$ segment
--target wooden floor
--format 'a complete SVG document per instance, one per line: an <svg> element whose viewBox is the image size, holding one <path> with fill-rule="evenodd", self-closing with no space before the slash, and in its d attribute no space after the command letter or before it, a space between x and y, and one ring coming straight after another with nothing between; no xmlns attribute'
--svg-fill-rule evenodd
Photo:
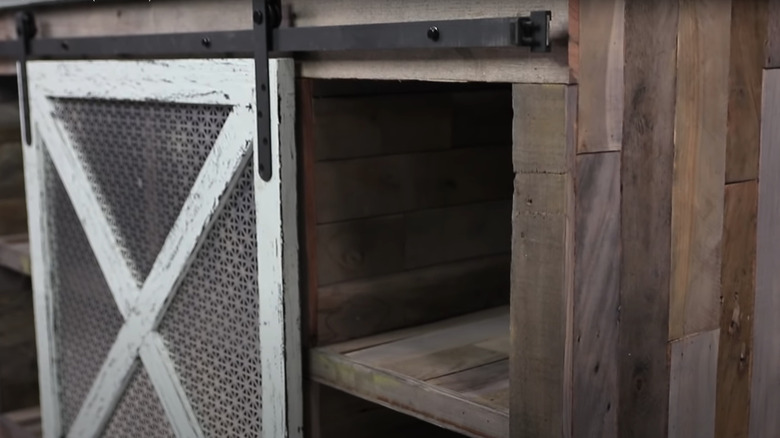
<svg viewBox="0 0 780 438"><path fill-rule="evenodd" d="M27 234L18 234L14 235L4 235L0 236L0 266L11 269L15 271L26 275L30 275L29 246Z"/></svg>
<svg viewBox="0 0 780 438"><path fill-rule="evenodd" d="M427 325L345 342L315 349L311 355L311 374L316 381L470 436L487 437L508 437L508 410L509 382L508 378L509 312L508 307L501 307Z"/></svg>

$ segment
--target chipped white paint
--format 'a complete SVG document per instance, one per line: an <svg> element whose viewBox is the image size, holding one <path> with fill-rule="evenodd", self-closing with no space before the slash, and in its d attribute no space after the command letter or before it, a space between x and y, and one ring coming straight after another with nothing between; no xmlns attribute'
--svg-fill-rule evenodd
<svg viewBox="0 0 780 438"><path fill-rule="evenodd" d="M55 348L54 317L54 302L50 292L50 278L47 267L50 266L50 254L47 243L48 232L46 219L48 215L45 200L45 181L42 146L39 135L34 130L32 146L22 148L24 155L26 199L28 211L28 223L35 323L39 380L41 416L43 433L44 438L61 437L60 409L58 393L59 389L57 377L57 356Z"/></svg>
<svg viewBox="0 0 780 438"><path fill-rule="evenodd" d="M140 349L140 356L152 383L175 432L177 437L204 437L203 433L199 426L194 412L187 399L183 388L179 380L167 349L161 336L155 332L151 332L146 337Z"/></svg>
<svg viewBox="0 0 780 438"><path fill-rule="evenodd" d="M250 156L252 140L256 140L253 61L249 60L191 60L183 61L119 61L31 62L29 67L34 123L42 126L35 152L46 145L75 208L125 321L67 436L77 438L98 436L109 419L140 357L178 437L199 437L203 435L162 340L154 330L232 190ZM143 286L139 291L83 169L64 129L53 116L50 97L95 98L231 105L232 109ZM258 225L259 276L263 386L263 436L270 437L300 436L302 417L299 328L300 324L297 278L297 231L295 217L295 177L293 61L271 62L271 86L274 178L268 184L255 176ZM45 281L38 280L36 299L40 357L54 358L50 290ZM50 412L48 436L61 436L57 406L56 369L42 369L43 413ZM30 222L34 274L45 280L48 265L42 237L47 233L41 218L45 211L38 207ZM43 172L37 156L27 151L28 180ZM42 206L40 180L29 196L34 205Z"/></svg>
<svg viewBox="0 0 780 438"><path fill-rule="evenodd" d="M259 303L263 409L262 413L263 437L302 437L302 393L301 366L298 250L296 208L296 186L294 70L294 63L290 58L270 61L270 74L272 177L267 183L256 174L254 180L256 199L257 223ZM258 164L255 152L255 169Z"/></svg>

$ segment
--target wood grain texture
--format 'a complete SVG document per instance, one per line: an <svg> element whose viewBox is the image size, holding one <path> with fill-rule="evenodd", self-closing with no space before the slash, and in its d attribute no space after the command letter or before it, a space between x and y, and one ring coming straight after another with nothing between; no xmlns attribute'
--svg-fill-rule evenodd
<svg viewBox="0 0 780 438"><path fill-rule="evenodd" d="M780 405L780 368L776 366L780 361L780 346L777 341L780 336L780 272L776 264L780 257L780 188L780 123L762 123L762 129L759 168L756 270L756 282L754 324L754 349L750 396L750 420L749 433L751 438L774 436L780 435L780 419L774 407ZM765 70L763 83L762 120L773 121L780 117L780 70Z"/></svg>
<svg viewBox="0 0 780 438"><path fill-rule="evenodd" d="M320 340L322 345L430 322L494 306L509 303L509 255L489 257L409 271L326 286L319 289L320 308L317 321Z"/></svg>
<svg viewBox="0 0 780 438"><path fill-rule="evenodd" d="M621 246L620 235L620 152L578 155L576 167L576 190L574 318L573 377L573 398L572 429L579 435L591 437L617 437L618 387L618 363L619 291Z"/></svg>
<svg viewBox="0 0 780 438"><path fill-rule="evenodd" d="M667 353L671 251L671 205L674 140L674 117L678 7L676 2L631 2L626 3L624 128L621 170L621 235L622 253L620 297L619 374L618 436L656 438L667 434L669 364ZM660 27L666 30L662 33L656 32Z"/></svg>
<svg viewBox="0 0 780 438"><path fill-rule="evenodd" d="M731 36L728 113L728 140L726 150L726 183L756 179L758 175L758 164L760 137L761 109L762 69L767 38L768 14L768 0L741 0L732 2Z"/></svg>
<svg viewBox="0 0 780 438"><path fill-rule="evenodd" d="M725 190L722 271L722 303L720 319L720 334L718 354L716 417L715 438L748 437L750 403L750 374L752 366L753 338L753 326L756 262L756 233L758 186L756 180L727 185Z"/></svg>
<svg viewBox="0 0 780 438"><path fill-rule="evenodd" d="M38 376L36 362L36 351L33 295L29 279L24 276L4 269L0 269L0 357L4 358L0 362L0 411L4 412L38 405Z"/></svg>
<svg viewBox="0 0 780 438"><path fill-rule="evenodd" d="M0 236L0 266L7 268L24 275L30 275L30 257L28 236L25 234Z"/></svg>
<svg viewBox="0 0 780 438"><path fill-rule="evenodd" d="M730 45L728 33L721 30L730 28L730 10L722 0L682 0L680 4L677 64L677 88L675 134L674 178L672 198L672 282L669 323L669 340L678 339L685 335L718 328L719 313L722 223L723 219L724 179L727 136L728 77Z"/></svg>
<svg viewBox="0 0 780 438"><path fill-rule="evenodd" d="M510 198L512 191L510 147L482 148L475 147L414 154L403 154L348 160L318 162L315 167L317 191L317 218L319 223L323 223L468 203ZM395 129L403 129L401 124Z"/></svg>
<svg viewBox="0 0 780 438"><path fill-rule="evenodd" d="M715 432L716 383L719 329L702 332L671 342L671 358L668 438L713 437Z"/></svg>
<svg viewBox="0 0 780 438"><path fill-rule="evenodd" d="M573 285L574 183L572 174L575 148L576 86L515 85L513 90L515 114L514 129L514 163L517 179L513 208L511 301L511 339L510 376L512 391L510 403L510 436L571 436L571 366Z"/></svg>
<svg viewBox="0 0 780 438"><path fill-rule="evenodd" d="M579 27L579 42L578 81L579 85L577 153L620 150L622 142L624 49L623 45L625 0L578 0L579 10L579 21L586 24Z"/></svg>
<svg viewBox="0 0 780 438"><path fill-rule="evenodd" d="M768 24L767 31L767 35L764 64L765 68L771 69L780 67L780 19L780 0L768 0L768 15L767 20Z"/></svg>
<svg viewBox="0 0 780 438"><path fill-rule="evenodd" d="M320 225L317 230L318 279L321 286L375 275L386 274L438 264L478 257L505 254L510 251L511 222L511 203L507 200L411 212L401 215L395 215Z"/></svg>
<svg viewBox="0 0 780 438"><path fill-rule="evenodd" d="M0 212L3 212L0 216L0 235L16 234L25 232L27 228L27 207L24 197L20 198L4 199L0 200Z"/></svg>

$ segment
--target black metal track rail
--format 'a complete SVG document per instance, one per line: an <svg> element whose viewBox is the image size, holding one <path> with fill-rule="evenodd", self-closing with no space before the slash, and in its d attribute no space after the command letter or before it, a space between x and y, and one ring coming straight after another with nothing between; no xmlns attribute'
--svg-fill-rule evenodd
<svg viewBox="0 0 780 438"><path fill-rule="evenodd" d="M253 0L252 30L69 38L36 38L37 29L33 15L22 11L17 17L17 40L0 42L0 58L20 60L20 77L25 137L26 142L30 145L31 135L27 87L26 61L37 59L147 59L225 57L251 57L255 59L257 102L258 156L258 173L267 182L271 177L271 160L268 79L268 58L305 52L357 51L528 47L533 52L549 52L551 48L549 36L551 13L547 11L537 11L522 17L427 21L315 27L278 27L281 20L281 8L279 0Z"/></svg>

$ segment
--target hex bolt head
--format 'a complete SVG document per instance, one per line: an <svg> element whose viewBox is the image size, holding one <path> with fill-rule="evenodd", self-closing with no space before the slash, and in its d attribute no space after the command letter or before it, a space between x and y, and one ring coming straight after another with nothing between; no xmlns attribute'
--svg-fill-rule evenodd
<svg viewBox="0 0 780 438"><path fill-rule="evenodd" d="M259 10L255 10L253 13L253 19L255 23L259 25L263 23L264 16L263 12Z"/></svg>
<svg viewBox="0 0 780 438"><path fill-rule="evenodd" d="M438 41L440 37L440 32L437 26L431 26L427 31L427 36L430 40L434 41Z"/></svg>

